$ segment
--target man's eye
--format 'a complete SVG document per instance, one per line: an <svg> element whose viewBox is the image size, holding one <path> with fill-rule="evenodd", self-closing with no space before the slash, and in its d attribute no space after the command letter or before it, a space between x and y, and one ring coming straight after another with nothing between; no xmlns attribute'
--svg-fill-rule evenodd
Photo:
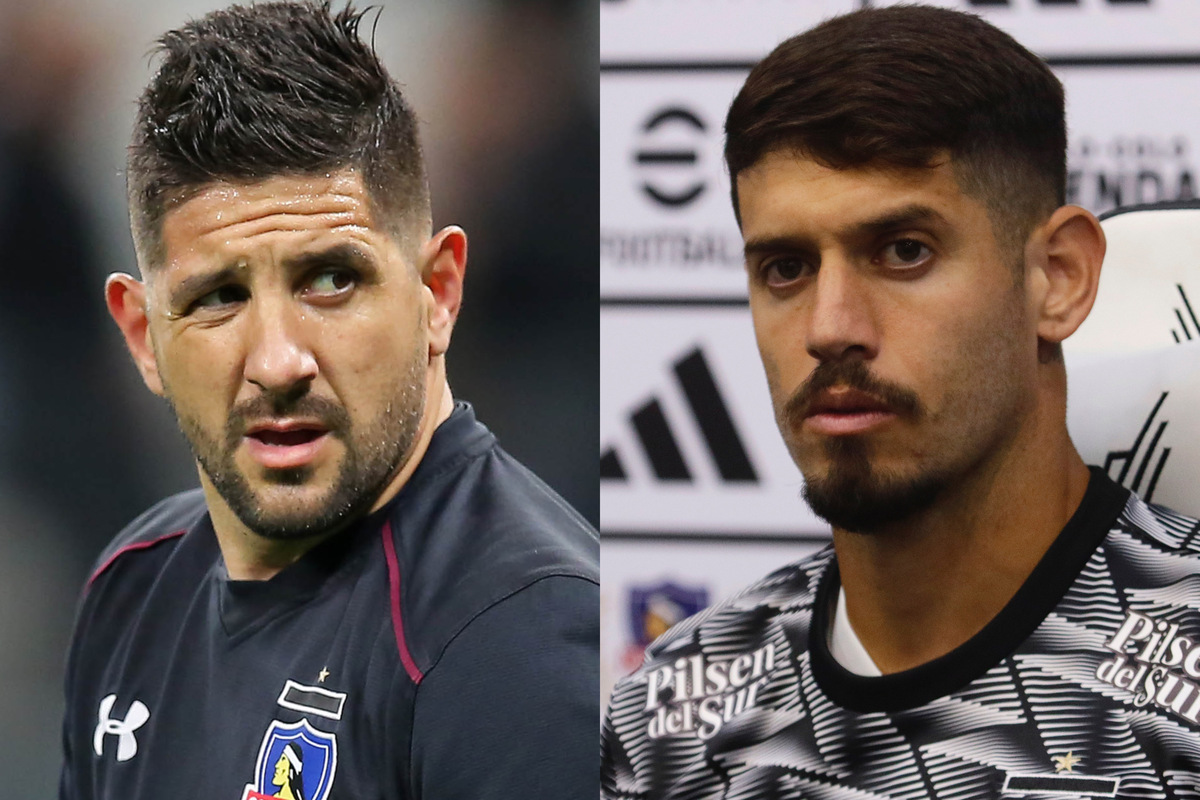
<svg viewBox="0 0 1200 800"><path fill-rule="evenodd" d="M812 271L808 263L803 259L791 257L779 257L763 265L762 270L763 280L768 286L775 287L785 286L810 275Z"/></svg>
<svg viewBox="0 0 1200 800"><path fill-rule="evenodd" d="M191 304L191 308L213 308L233 304L244 301L249 296L244 287L233 285L226 285L212 291L198 298Z"/></svg>
<svg viewBox="0 0 1200 800"><path fill-rule="evenodd" d="M891 268L904 269L922 265L932 254L930 248L916 239L900 239L884 247L881 258L884 265Z"/></svg>
<svg viewBox="0 0 1200 800"><path fill-rule="evenodd" d="M350 272L343 270L325 270L314 275L305 288L305 294L327 296L339 295L351 289L355 283L355 276Z"/></svg>

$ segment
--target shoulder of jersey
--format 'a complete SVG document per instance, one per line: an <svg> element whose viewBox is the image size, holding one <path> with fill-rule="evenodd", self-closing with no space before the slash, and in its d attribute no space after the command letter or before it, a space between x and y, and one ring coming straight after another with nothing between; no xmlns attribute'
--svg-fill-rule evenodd
<svg viewBox="0 0 1200 800"><path fill-rule="evenodd" d="M1135 494L1131 494L1122 513L1118 516L1117 529L1157 549L1169 551L1182 556L1200 556L1200 521L1193 517L1176 512L1164 506L1146 503Z"/></svg>
<svg viewBox="0 0 1200 800"><path fill-rule="evenodd" d="M202 491L198 488L167 497L153 506L136 518L121 531L104 550L94 564L88 582L89 587L118 560L178 538L200 519L207 510Z"/></svg>
<svg viewBox="0 0 1200 800"><path fill-rule="evenodd" d="M416 679L439 662L450 642L470 624L491 625L484 612L546 579L599 584L598 537L594 530L556 494L497 446L469 454L456 464L406 488L389 513L383 535L393 620L405 665ZM583 598L577 612L594 620L597 610Z"/></svg>
<svg viewBox="0 0 1200 800"><path fill-rule="evenodd" d="M833 558L833 547L829 545L801 560L778 569L729 598L713 605L673 626L648 646L642 668L659 660L673 658L670 654L677 648L693 641L700 629L710 627L716 629L726 626L739 626L750 615L761 617L763 621L780 613L812 608L818 581Z"/></svg>
<svg viewBox="0 0 1200 800"><path fill-rule="evenodd" d="M419 493L397 502L390 514L393 541L399 552L412 551L410 536L431 543L438 540L437 552L446 560L442 566L460 574L477 568L488 572L488 583L496 587L507 582L525 583L552 575L569 575L599 582L599 535L592 526L562 498L523 465L493 442L491 447L470 457L468 465L446 471L424 484ZM423 560L435 557L426 547Z"/></svg>

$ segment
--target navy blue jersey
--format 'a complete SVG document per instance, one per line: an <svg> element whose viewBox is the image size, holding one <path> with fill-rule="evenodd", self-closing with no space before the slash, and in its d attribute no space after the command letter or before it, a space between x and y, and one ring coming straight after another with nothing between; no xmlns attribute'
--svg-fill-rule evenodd
<svg viewBox="0 0 1200 800"><path fill-rule="evenodd" d="M1200 523L1162 508L1149 506L1095 470L1082 504L1016 595L984 629L954 651L914 669L877 677L858 676L841 667L828 650L830 612L838 594L839 577L832 547L772 574L739 595L678 624L648 648L644 665L614 689L603 739L602 797L611 800L744 800L796 798L831 800L1050 798L1200 798Z"/></svg>
<svg viewBox="0 0 1200 800"><path fill-rule="evenodd" d="M464 403L436 431L418 469L390 504L322 543L267 582L229 580L202 496L197 490L164 500L132 523L103 555L82 599L67 672L61 800L133 800L159 798L343 800L595 797L599 778L594 749L598 718L598 539L594 530L540 481L503 451Z"/></svg>

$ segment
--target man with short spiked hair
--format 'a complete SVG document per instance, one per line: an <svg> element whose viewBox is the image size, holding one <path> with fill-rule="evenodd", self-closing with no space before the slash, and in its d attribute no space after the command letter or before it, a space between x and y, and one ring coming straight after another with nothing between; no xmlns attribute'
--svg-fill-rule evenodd
<svg viewBox="0 0 1200 800"><path fill-rule="evenodd" d="M598 657L598 541L595 531L547 487L508 455L448 386L444 362L461 301L466 259L466 234L452 226L435 232L414 114L359 30L362 13L323 2L270 2L216 11L161 38L159 67L139 105L128 170L130 214L141 277L113 274L106 285L106 303L148 388L169 401L196 457L201 488L166 499L132 522L100 557L82 599L68 666L61 800L132 800L173 796L185 785L189 797L417 800L587 797L595 794Z"/></svg>

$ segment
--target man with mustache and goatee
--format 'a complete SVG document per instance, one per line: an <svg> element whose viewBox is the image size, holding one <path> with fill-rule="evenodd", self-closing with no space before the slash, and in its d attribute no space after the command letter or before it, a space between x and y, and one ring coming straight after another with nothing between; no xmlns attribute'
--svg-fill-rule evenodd
<svg viewBox="0 0 1200 800"><path fill-rule="evenodd" d="M671 629L649 648L643 666L615 688L603 733L602 796L614 800L752 798L993 798L1037 795L1183 797L1200 791L1200 618L1195 609L1196 522L1145 504L1084 463L1067 434L1065 369L1060 345L1087 317L1096 293L1106 240L1092 213L1064 203L1066 138L1063 88L1044 63L1007 35L973 16L922 6L898 6L839 16L783 43L753 69L727 115L725 150L745 252L751 311L779 428L805 478L805 498L833 527L833 545Z"/></svg>
<svg viewBox="0 0 1200 800"><path fill-rule="evenodd" d="M444 363L463 294L466 235L454 226L434 232L415 115L359 29L364 13L325 2L263 2L215 11L161 37L158 68L139 104L127 174L132 226L141 279L118 273L105 285L108 307L148 388L169 400L196 457L201 488L162 501L130 524L100 558L83 594L67 672L61 800L142 800L150 798L440 800L587 797L596 793L595 729L598 723L598 537L582 518L499 446L468 405L451 397Z"/></svg>

